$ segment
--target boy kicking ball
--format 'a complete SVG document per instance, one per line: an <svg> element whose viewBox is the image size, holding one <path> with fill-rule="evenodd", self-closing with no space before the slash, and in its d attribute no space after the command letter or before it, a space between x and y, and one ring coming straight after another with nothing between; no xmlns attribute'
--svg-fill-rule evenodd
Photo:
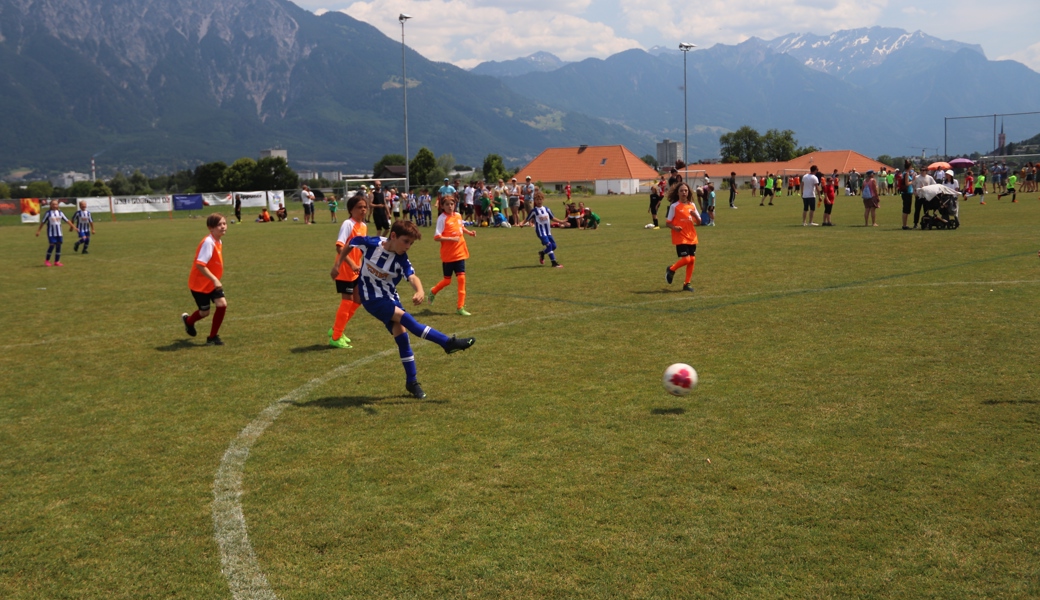
<svg viewBox="0 0 1040 600"><path fill-rule="evenodd" d="M221 239L227 231L227 222L224 216L215 212L207 218L207 226L210 232L198 245L194 263L189 275L189 288L199 309L191 315L183 313L181 317L187 334L193 338L197 334L194 324L209 315L211 300L216 306L211 331L205 344L217 346L224 345L218 334L226 309L227 304L220 278L223 274L222 244Z"/></svg>
<svg viewBox="0 0 1040 600"><path fill-rule="evenodd" d="M408 332L439 345L449 354L470 348L475 342L475 338L461 338L451 337L418 322L403 309L396 287L405 278L414 290L412 301L416 306L421 305L425 298L421 281L415 273L406 253L421 236L416 225L408 221L397 221L391 226L389 238L357 236L351 239L349 245L359 247L364 255L358 283L355 288L363 307L374 317L383 323L395 339L406 376L406 390L419 400L427 396L417 380L417 371L409 339Z"/></svg>

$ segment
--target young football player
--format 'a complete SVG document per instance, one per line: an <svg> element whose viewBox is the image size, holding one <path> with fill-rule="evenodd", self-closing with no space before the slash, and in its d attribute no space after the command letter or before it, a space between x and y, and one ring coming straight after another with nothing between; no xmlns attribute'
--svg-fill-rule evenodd
<svg viewBox="0 0 1040 600"><path fill-rule="evenodd" d="M430 305L434 302L436 295L450 284L454 273L458 283L457 314L461 316L472 316L465 308L466 292L466 260L469 256L468 248L463 235L475 236L477 232L466 229L461 216L455 210L457 201L452 194L441 198L439 202L441 213L437 221L434 239L441 244L440 253L444 278L433 287L429 296Z"/></svg>

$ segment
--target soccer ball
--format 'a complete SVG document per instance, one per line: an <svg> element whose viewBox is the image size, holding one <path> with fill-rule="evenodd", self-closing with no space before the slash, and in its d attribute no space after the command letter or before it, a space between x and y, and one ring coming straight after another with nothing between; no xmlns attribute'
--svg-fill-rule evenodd
<svg viewBox="0 0 1040 600"><path fill-rule="evenodd" d="M643 229L653 229L654 226L653 223L649 223L643 227L645 228Z"/></svg>
<svg viewBox="0 0 1040 600"><path fill-rule="evenodd" d="M697 385L698 381L697 373L691 366L681 363L676 363L671 365L665 370L663 378L663 384L666 390L671 394L677 396L686 396Z"/></svg>

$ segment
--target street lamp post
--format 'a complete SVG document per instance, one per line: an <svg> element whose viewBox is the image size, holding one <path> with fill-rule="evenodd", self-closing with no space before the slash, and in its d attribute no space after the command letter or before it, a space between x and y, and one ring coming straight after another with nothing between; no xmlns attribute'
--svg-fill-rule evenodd
<svg viewBox="0 0 1040 600"><path fill-rule="evenodd" d="M408 84L407 81L405 57L405 41L404 37L405 21L413 17L402 12L399 16L402 32L402 64L404 121L405 164L405 179L404 196L407 200L410 189L410 177L408 131L407 89Z"/></svg>
<svg viewBox="0 0 1040 600"><path fill-rule="evenodd" d="M684 94L684 149L683 160L685 173L688 175L688 113L687 90L687 53L697 46L692 43L680 42L679 49L683 52L684 58L684 84L683 88ZM684 180L687 178L684 175Z"/></svg>

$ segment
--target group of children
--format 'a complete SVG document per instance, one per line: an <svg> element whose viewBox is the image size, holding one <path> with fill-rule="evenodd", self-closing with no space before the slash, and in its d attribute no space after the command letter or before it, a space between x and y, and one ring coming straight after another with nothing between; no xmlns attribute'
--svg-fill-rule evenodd
<svg viewBox="0 0 1040 600"><path fill-rule="evenodd" d="M78 239L74 246L74 251L79 251L82 245L82 254L87 254L91 236L95 232L93 219L87 208L86 202L81 201L77 210L70 221L59 208L58 200L50 200L49 209L42 217L35 235L39 236L42 229L46 226L49 245L47 251L44 265L48 267L53 266L64 266L61 259L63 240L63 223L68 224L70 228L69 232L78 232ZM53 253L54 263L50 262Z"/></svg>

